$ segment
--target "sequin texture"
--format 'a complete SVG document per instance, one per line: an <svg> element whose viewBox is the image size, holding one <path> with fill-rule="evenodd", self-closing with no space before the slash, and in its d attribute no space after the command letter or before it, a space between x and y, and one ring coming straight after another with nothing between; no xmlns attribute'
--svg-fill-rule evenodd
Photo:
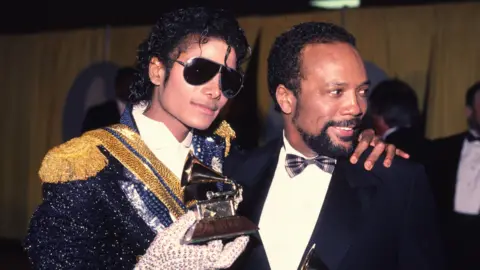
<svg viewBox="0 0 480 270"><path fill-rule="evenodd" d="M138 214L142 219L154 232L158 233L165 229L166 226L162 224L161 220L157 217L158 215L153 214L146 205L137 191L138 188L142 188L141 182L136 179L134 175L126 169L124 169L124 175L132 181L119 181L121 188L132 205L135 209ZM164 211L166 210L164 207Z"/></svg>
<svg viewBox="0 0 480 270"><path fill-rule="evenodd" d="M139 258L144 255L157 233L162 233L172 222L172 217L176 217L180 214L183 202L182 195L178 189L178 179L169 178L168 168L162 168L160 161L151 155L138 139L138 133L129 107L122 116L121 123L127 127L120 130L131 132L131 134L120 134L132 147L118 147L119 138L114 136L108 137L107 144L95 144L100 153L106 158L106 167L95 169L100 171L95 174L90 173L88 178L61 179L62 181L43 182L43 202L33 214L24 244L34 269L133 269ZM211 137L194 134L192 144L196 156L207 165L221 168L225 151L225 141L218 134ZM74 159L61 163L63 168L48 167L46 171L63 170L68 171ZM92 131L88 136L96 136L101 132L103 137L109 130ZM127 152L136 150L138 156ZM81 165L77 170L83 173ZM113 126L112 130L119 130ZM177 206L172 207L174 201Z"/></svg>
<svg viewBox="0 0 480 270"><path fill-rule="evenodd" d="M43 183L43 191L44 201L35 212L31 220L25 246L31 261L35 269L132 269L136 262L136 255L143 255L156 235L141 218L132 206L115 179L122 179L121 164L110 159L109 165L95 177L82 181L72 181L60 184Z"/></svg>

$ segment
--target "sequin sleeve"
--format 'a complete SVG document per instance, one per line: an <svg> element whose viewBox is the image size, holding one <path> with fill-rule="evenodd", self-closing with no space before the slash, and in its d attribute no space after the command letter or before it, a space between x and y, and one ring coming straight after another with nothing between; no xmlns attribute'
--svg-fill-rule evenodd
<svg viewBox="0 0 480 270"><path fill-rule="evenodd" d="M43 183L43 201L33 215L25 243L27 252L34 269L132 269L136 258L122 258L121 254L125 254L125 247L118 243L108 229L106 221L102 211L103 204L97 184L96 178L79 181L73 181L59 184Z"/></svg>

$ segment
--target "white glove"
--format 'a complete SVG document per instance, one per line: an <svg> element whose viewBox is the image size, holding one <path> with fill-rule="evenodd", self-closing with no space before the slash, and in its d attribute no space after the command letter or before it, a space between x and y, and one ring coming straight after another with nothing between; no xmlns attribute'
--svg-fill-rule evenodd
<svg viewBox="0 0 480 270"><path fill-rule="evenodd" d="M220 240L211 241L206 245L190 245L182 244L181 242L187 230L192 226L195 221L195 216L193 212L189 211L165 230L159 233L152 242L145 255L141 257L135 268L139 270L155 269L176 270L191 270L220 269L229 268L244 250L249 240L249 236L242 236L229 243L224 246Z"/></svg>

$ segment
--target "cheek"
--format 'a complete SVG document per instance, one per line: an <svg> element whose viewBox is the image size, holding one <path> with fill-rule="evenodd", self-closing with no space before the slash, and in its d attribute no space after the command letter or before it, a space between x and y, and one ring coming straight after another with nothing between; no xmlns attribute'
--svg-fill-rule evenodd
<svg viewBox="0 0 480 270"><path fill-rule="evenodd" d="M168 89L169 93L176 96L189 96L194 91L195 87L185 82L185 81L182 76L177 76L171 76L167 83L165 88Z"/></svg>
<svg viewBox="0 0 480 270"><path fill-rule="evenodd" d="M328 120L325 116L325 112L321 109L323 108L317 106L313 103L304 103L296 107L295 114L295 120L297 124L304 130L311 134L318 135L322 131L323 127Z"/></svg>
<svg viewBox="0 0 480 270"><path fill-rule="evenodd" d="M357 101L360 108L363 114L364 113L365 113L367 109L368 105L368 99L366 97L360 96L362 97L358 97Z"/></svg>
<svg viewBox="0 0 480 270"><path fill-rule="evenodd" d="M224 108L224 107L228 101L228 100L225 96L221 95L221 97L218 103L219 109L220 110Z"/></svg>
<svg viewBox="0 0 480 270"><path fill-rule="evenodd" d="M191 86L187 84L180 80L175 80L173 79L168 81L164 89L163 94L159 97L162 101L165 107L167 107L169 111L174 112L180 113L183 111L188 110L189 103L191 99L191 94L193 90Z"/></svg>

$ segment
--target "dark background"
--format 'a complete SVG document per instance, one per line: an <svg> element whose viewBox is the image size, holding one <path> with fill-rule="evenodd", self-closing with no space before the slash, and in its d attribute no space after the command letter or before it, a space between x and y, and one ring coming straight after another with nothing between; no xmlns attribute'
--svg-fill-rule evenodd
<svg viewBox="0 0 480 270"><path fill-rule="evenodd" d="M104 26L108 24L115 26L152 25L160 13L179 7L201 4L207 6L223 7L234 11L237 16L274 15L316 10L320 10L310 7L308 0L205 0L130 0L126 1L118 0L82 0L78 1L58 0L7 0L2 2L0 10L0 34L9 34L32 33L42 31L50 31ZM361 7L405 5L427 4L453 2L469 2L467 0L361 0Z"/></svg>

